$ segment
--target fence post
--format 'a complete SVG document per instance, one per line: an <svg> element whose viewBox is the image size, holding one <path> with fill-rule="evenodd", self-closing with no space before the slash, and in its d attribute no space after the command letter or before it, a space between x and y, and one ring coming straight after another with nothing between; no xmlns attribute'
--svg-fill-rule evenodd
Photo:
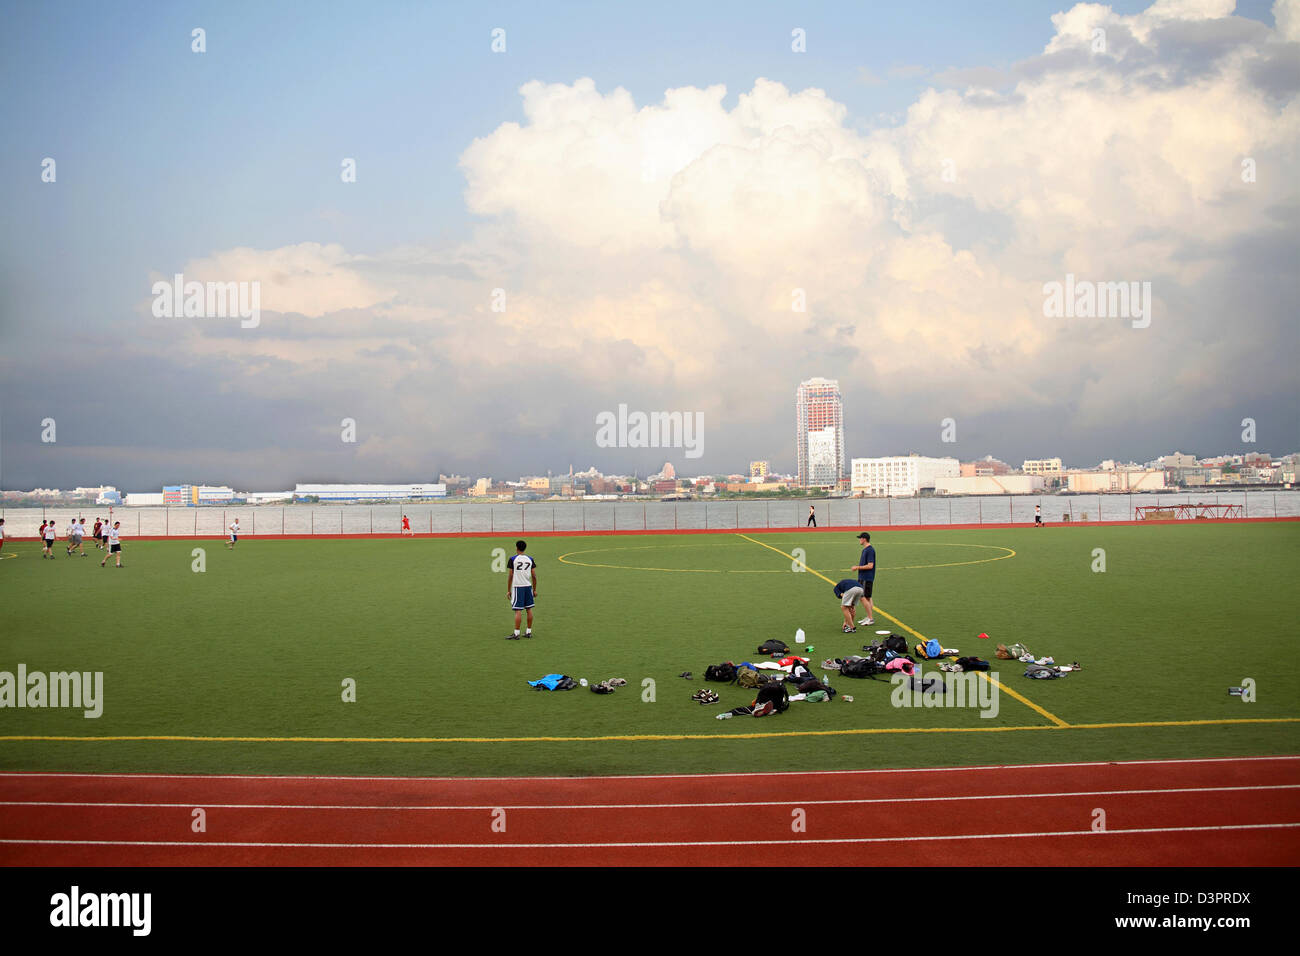
<svg viewBox="0 0 1300 956"><path fill-rule="evenodd" d="M370 534L374 535L373 534L373 508L369 509L370 530Z"/></svg>
<svg viewBox="0 0 1300 956"><path fill-rule="evenodd" d="M140 535L141 516L140 512L137 512L137 539Z"/></svg>
<svg viewBox="0 0 1300 956"><path fill-rule="evenodd" d="M552 513L552 532L556 531L555 530L555 510L553 506Z"/></svg>
<svg viewBox="0 0 1300 956"><path fill-rule="evenodd" d="M314 507L311 512L311 519L310 532L314 537Z"/></svg>
<svg viewBox="0 0 1300 956"><path fill-rule="evenodd" d="M250 530L250 534L256 535L255 526L256 513L255 508L251 515Z"/></svg>
<svg viewBox="0 0 1300 956"><path fill-rule="evenodd" d="M738 517L738 503L737 501L735 511L735 528L737 529L739 528Z"/></svg>
<svg viewBox="0 0 1300 956"><path fill-rule="evenodd" d="M643 530L648 530L647 521L647 507L645 503L643 503Z"/></svg>
<svg viewBox="0 0 1300 956"><path fill-rule="evenodd" d="M765 505L766 511L765 518L766 516L766 525L770 530L770 501Z"/></svg>
<svg viewBox="0 0 1300 956"><path fill-rule="evenodd" d="M887 525L892 527L892 500L887 495Z"/></svg>
<svg viewBox="0 0 1300 956"><path fill-rule="evenodd" d="M194 513L194 530L193 535L197 538L197 509ZM110 519L111 517L111 508L110 510Z"/></svg>
<svg viewBox="0 0 1300 956"><path fill-rule="evenodd" d="M948 523L951 527L952 523L952 508L951 497L948 500L949 521Z"/></svg>
<svg viewBox="0 0 1300 956"><path fill-rule="evenodd" d="M982 497L978 499L979 511L979 522L982 526Z"/></svg>
<svg viewBox="0 0 1300 956"><path fill-rule="evenodd" d="M281 530L282 537L285 533L285 509L282 505L282 532Z"/></svg>
<svg viewBox="0 0 1300 956"><path fill-rule="evenodd" d="M165 535L169 537L169 509L165 507Z"/></svg>

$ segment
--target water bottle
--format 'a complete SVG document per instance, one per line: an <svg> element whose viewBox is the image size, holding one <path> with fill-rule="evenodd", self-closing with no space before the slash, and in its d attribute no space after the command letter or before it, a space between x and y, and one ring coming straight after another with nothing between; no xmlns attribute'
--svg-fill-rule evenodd
<svg viewBox="0 0 1300 956"><path fill-rule="evenodd" d="M804 629L800 628L796 630L795 637L795 644L803 644L805 641L805 634Z"/></svg>

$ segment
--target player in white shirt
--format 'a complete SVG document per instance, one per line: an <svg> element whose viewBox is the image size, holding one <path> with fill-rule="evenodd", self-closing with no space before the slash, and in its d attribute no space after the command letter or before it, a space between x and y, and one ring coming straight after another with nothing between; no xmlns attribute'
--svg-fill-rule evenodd
<svg viewBox="0 0 1300 956"><path fill-rule="evenodd" d="M526 545L525 541L519 539L516 543L517 554L508 561L508 593L514 613L514 632L506 638L510 640L518 640L520 635L521 616L525 610L527 614L527 630L523 637L532 638L534 600L537 596L537 578L534 560L525 553Z"/></svg>
<svg viewBox="0 0 1300 956"><path fill-rule="evenodd" d="M230 535L228 543L228 549L234 550L240 530L238 518L235 518L228 529Z"/></svg>
<svg viewBox="0 0 1300 956"><path fill-rule="evenodd" d="M86 556L83 547L83 540L85 533L84 518L79 520L73 520L71 526L71 545L69 551L69 556L74 551L78 552L82 556Z"/></svg>
<svg viewBox="0 0 1300 956"><path fill-rule="evenodd" d="M44 543L43 557L53 558L52 550L57 533L55 524L52 520L45 525L43 533Z"/></svg>
<svg viewBox="0 0 1300 956"><path fill-rule="evenodd" d="M121 559L120 526L120 521L116 521L108 530L107 534L109 546L109 553L115 556L115 567L122 568ZM104 567L109 556L107 553L100 566Z"/></svg>

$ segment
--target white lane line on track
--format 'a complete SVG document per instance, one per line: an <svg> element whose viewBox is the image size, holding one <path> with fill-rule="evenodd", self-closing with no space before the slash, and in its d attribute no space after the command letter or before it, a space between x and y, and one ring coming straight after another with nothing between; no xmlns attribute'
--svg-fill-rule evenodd
<svg viewBox="0 0 1300 956"><path fill-rule="evenodd" d="M336 810L395 811L426 811L559 810L730 808L877 804L925 803L984 800L1016 800L1025 799L1247 791L1300 790L1300 784L1275 785L1221 786L1182 788L1052 792L914 797L805 800L797 798L782 800L731 802L666 803L486 805L365 805L331 804L201 803L204 809ZM196 803L147 802L20 801L0 801L0 806L126 808L193 808Z"/></svg>
<svg viewBox="0 0 1300 956"><path fill-rule="evenodd" d="M639 842L597 843L427 844L242 842L131 841L119 840L0 839L0 844L17 845L40 845L250 848L355 849L545 849L568 849L758 846L824 844L868 844L1005 839L1080 836L1098 837L1189 832L1283 829L1300 827L1299 822L1261 824L1093 830L1047 831L1043 832L925 836L726 841Z"/></svg>

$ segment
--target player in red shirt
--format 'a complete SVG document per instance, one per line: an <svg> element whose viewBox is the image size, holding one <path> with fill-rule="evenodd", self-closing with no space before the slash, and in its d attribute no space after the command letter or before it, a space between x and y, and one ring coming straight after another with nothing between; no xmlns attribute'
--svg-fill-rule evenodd
<svg viewBox="0 0 1300 956"><path fill-rule="evenodd" d="M409 517L404 515L402 517L402 534L413 534L410 525Z"/></svg>

